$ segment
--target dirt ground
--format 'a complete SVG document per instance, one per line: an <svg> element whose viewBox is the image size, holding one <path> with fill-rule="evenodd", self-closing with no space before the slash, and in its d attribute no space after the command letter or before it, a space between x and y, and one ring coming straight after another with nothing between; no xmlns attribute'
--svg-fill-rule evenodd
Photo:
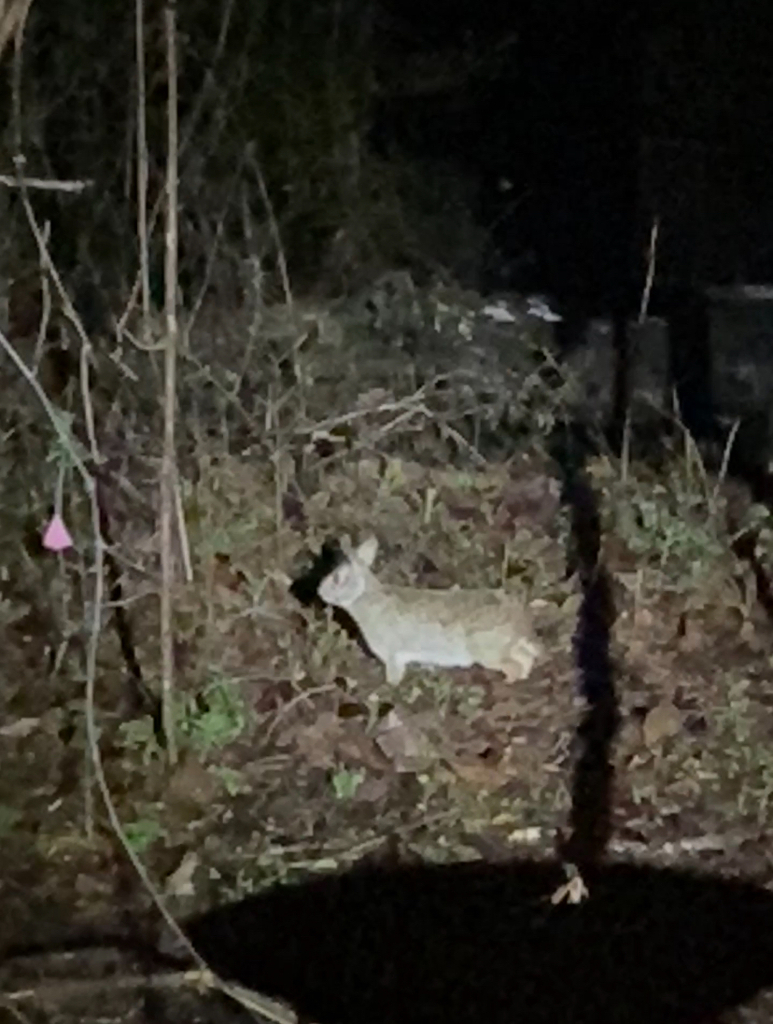
<svg viewBox="0 0 773 1024"><path fill-rule="evenodd" d="M365 444L311 443L298 462L201 436L181 464L179 571L174 599L179 763L170 765L149 717L131 702L133 668L108 601L101 629L95 699L101 757L122 828L176 919L286 883L320 876L382 858L408 863L506 862L512 856L551 857L570 824L580 722L586 705L577 668L577 634L583 587L572 557L571 510L562 500L562 473L533 438L507 460L485 459L457 468L408 450L399 455ZM620 716L612 747L610 861L693 868L770 887L773 876L768 836L773 818L773 693L770 682L773 634L767 590L768 512L752 507L742 487L704 474L684 449L657 469L596 457L586 471L600 507L603 564L611 581L610 665ZM7 455L8 498L0 567L0 843L0 951L30 944L53 945L77 934L118 935L136 942L158 933L158 913L117 838L95 785L84 725L86 648L93 619L91 545L85 501L68 504L74 547L56 556L39 545L51 492L24 469L41 463L48 440L27 434ZM314 597L324 542L373 533L381 543L376 572L384 581L427 587L503 587L528 601L545 651L528 679L513 684L487 669L411 668L398 686L387 684L383 667ZM154 454L140 452L105 476L130 643L147 688L159 687L157 520ZM67 1010L18 997L24 972L16 962L3 988L19 998L2 1002L11 1020L89 1019L83 1005ZM118 977L119 968L104 948L33 972L34 984L63 977ZM116 1006L92 1019L154 1020L128 987ZM179 1009L180 1019L217 1020L226 1009ZM737 541L749 522L757 532L752 557ZM762 1001L742 1019L773 1020Z"/></svg>

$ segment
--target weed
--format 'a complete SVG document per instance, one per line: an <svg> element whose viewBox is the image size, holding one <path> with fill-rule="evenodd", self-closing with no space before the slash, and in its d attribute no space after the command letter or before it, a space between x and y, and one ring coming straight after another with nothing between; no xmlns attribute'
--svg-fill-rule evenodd
<svg viewBox="0 0 773 1024"><path fill-rule="evenodd" d="M229 796L233 797L245 792L249 792L249 787L245 781L243 773L225 766L212 766L210 769L222 782Z"/></svg>
<svg viewBox="0 0 773 1024"><path fill-rule="evenodd" d="M336 799L341 800L348 800L353 798L365 778L365 772L361 769L351 769L341 766L334 771L331 779Z"/></svg>
<svg viewBox="0 0 773 1024"><path fill-rule="evenodd" d="M716 494L710 494L708 483L702 476L691 473L688 465L675 461L659 478L629 475L625 481L616 480L614 469L608 465L598 468L594 475L604 483L611 530L624 541L632 553L650 567L656 569L670 588L680 591L690 591L717 567L717 562L728 557L732 540L725 525L722 502Z"/></svg>
<svg viewBox="0 0 773 1024"><path fill-rule="evenodd" d="M620 519L621 533L635 554L656 559L659 567L668 575L681 575L686 567L690 576L703 570L706 565L726 552L727 548L720 537L715 518L709 512L702 496L695 494L676 494L664 485L657 485L650 489L631 493L627 505L621 510Z"/></svg>
<svg viewBox="0 0 773 1024"><path fill-rule="evenodd" d="M216 678L206 685L202 693L184 699L179 718L179 730L192 749L201 753L225 747L236 739L244 731L248 718L247 709L238 686L234 681L223 678Z"/></svg>
<svg viewBox="0 0 773 1024"><path fill-rule="evenodd" d="M164 828L155 817L143 817L131 822L124 823L124 831L128 841L135 852L140 854L147 850L151 845L166 834Z"/></svg>
<svg viewBox="0 0 773 1024"><path fill-rule="evenodd" d="M140 751L142 763L145 767L163 753L162 749L156 737L153 722L149 715L122 723L119 728L120 743L125 750L132 751Z"/></svg>
<svg viewBox="0 0 773 1024"><path fill-rule="evenodd" d="M182 747L200 754L225 747L242 733L248 722L248 712L238 686L235 682L224 678L216 678L207 684L200 693L178 697L175 706L175 723ZM152 719L147 716L121 724L120 731L122 744L125 750L141 751L142 765L146 765L164 753L155 735Z"/></svg>
<svg viewBox="0 0 773 1024"><path fill-rule="evenodd" d="M730 687L726 705L716 710L715 719L721 743L722 759L717 765L718 773L737 788L736 804L739 815L753 815L759 825L763 825L768 818L773 790L773 757L765 736L761 735L759 710L749 693L749 681L744 679Z"/></svg>

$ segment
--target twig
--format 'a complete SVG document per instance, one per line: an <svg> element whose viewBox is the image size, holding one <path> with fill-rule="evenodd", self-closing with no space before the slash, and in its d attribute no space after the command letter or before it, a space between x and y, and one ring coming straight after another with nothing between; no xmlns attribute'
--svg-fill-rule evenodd
<svg viewBox="0 0 773 1024"><path fill-rule="evenodd" d="M104 539L102 535L100 513L96 486L93 482L89 493L94 531L95 557L95 587L93 599L94 618L88 644L86 675L87 682L86 717L88 739L85 764L86 776L84 780L85 832L90 841L94 839L93 777L98 773L96 765L100 758L95 720L94 697L97 652L101 627L101 615L104 599ZM81 395L90 453L94 466L100 465L89 379L89 347L82 344L80 355L80 377Z"/></svg>
<svg viewBox="0 0 773 1024"><path fill-rule="evenodd" d="M185 514L182 500L179 473L176 471L174 492L178 534L179 538L186 582L190 584L193 580L193 573L188 534L185 518Z"/></svg>
<svg viewBox="0 0 773 1024"><path fill-rule="evenodd" d="M131 345L140 351L147 353L153 353L165 350L165 341L155 342L142 342L136 338L124 327L117 326L117 333L120 338L127 338ZM149 322L145 320L145 325Z"/></svg>
<svg viewBox="0 0 773 1024"><path fill-rule="evenodd" d="M293 314L293 300L286 260L278 225L266 184L259 164L253 152L249 150L247 159L255 174L262 200L268 219L269 227L277 252L277 259L286 303L291 315Z"/></svg>
<svg viewBox="0 0 773 1024"><path fill-rule="evenodd" d="M647 272L638 315L638 323L641 327L647 315L655 274L657 243L659 231L659 219L656 215L653 219L650 236L647 259ZM623 442L621 456L621 480L623 484L627 484L630 461L631 429L632 425L630 408L628 409L624 423Z"/></svg>
<svg viewBox="0 0 773 1024"><path fill-rule="evenodd" d="M311 698L329 692L336 690L336 685L331 683L322 685L298 692L288 701L281 707L264 733L266 740L274 733L282 720L300 703L307 701L313 705Z"/></svg>
<svg viewBox="0 0 773 1024"><path fill-rule="evenodd" d="M648 255L647 274L645 284L642 295L638 320L641 325L647 314L655 273L657 243L659 231L659 219L656 215L653 219L648 250Z"/></svg>
<svg viewBox="0 0 773 1024"><path fill-rule="evenodd" d="M87 490L93 487L93 480L78 452L77 447L69 430L63 418L51 403L35 375L24 362L3 332L0 330L0 346L10 358L37 396L50 420L60 442L68 453Z"/></svg>
<svg viewBox="0 0 773 1024"><path fill-rule="evenodd" d="M724 449L719 473L711 497L711 504L715 509L720 489L724 483L727 475L730 458L737 434L741 424L741 418L736 418L729 433Z"/></svg>
<svg viewBox="0 0 773 1024"><path fill-rule="evenodd" d="M10 38L14 36L18 51L32 0L12 0L0 17L0 56L1 56Z"/></svg>
<svg viewBox="0 0 773 1024"><path fill-rule="evenodd" d="M645 395L641 397L648 405L662 415L682 432L685 448L685 461L690 465L694 457L702 478L704 488L708 498L708 473L696 442L689 430L683 423L677 395L674 389L673 396L673 403L675 411L672 413L661 409L652 399ZM731 431L730 443L734 441L736 431ZM726 452L729 458L729 450L726 446Z"/></svg>
<svg viewBox="0 0 773 1024"><path fill-rule="evenodd" d="M131 974L121 975L113 974L105 978L58 979L3 993L3 1000L10 1004L31 1001L60 1005L68 1000L97 995L116 990L131 991L139 987L164 988L179 988L190 984L199 985L207 981L200 970L192 970L153 974Z"/></svg>
<svg viewBox="0 0 773 1024"><path fill-rule="evenodd" d="M204 83L188 120L187 126L178 150L178 160L186 151L194 136L207 94L215 80L213 69L219 61L224 49L229 30L234 0L227 0L224 9L214 55ZM121 335L136 303L137 295L141 285L141 272L137 273L126 307L117 322L117 334ZM162 192L156 197L148 219L148 238L152 234L161 211L164 196Z"/></svg>
<svg viewBox="0 0 773 1024"><path fill-rule="evenodd" d="M7 1010L18 1024L30 1024L29 1019L23 1015L16 1007L4 1000L0 1000L0 1006Z"/></svg>
<svg viewBox="0 0 773 1024"><path fill-rule="evenodd" d="M295 436L306 435L339 427L376 413L391 412L401 412L411 407L423 406L425 395L427 389L425 384L413 394L402 399L384 402L377 405L357 409L350 412L325 419L314 424L298 426L294 431Z"/></svg>
<svg viewBox="0 0 773 1024"><path fill-rule="evenodd" d="M167 3L164 14L167 54L168 100L167 174L166 185L167 209L165 273L165 302L166 340L164 370L164 438L160 485L160 528L161 562L160 627L162 673L162 718L170 763L175 764L177 759L174 713L174 655L172 625L172 593L174 577L174 561L172 548L176 474L175 448L176 364L178 332L177 311L177 254L178 236L177 213L178 141L177 102L176 18L173 3Z"/></svg>
<svg viewBox="0 0 773 1024"><path fill-rule="evenodd" d="M144 47L144 0L136 0L135 11L137 95L137 225L139 247L143 345L147 346L150 320L150 285L148 243L147 199L148 187L148 158L146 120L146 93Z"/></svg>
<svg viewBox="0 0 773 1024"><path fill-rule="evenodd" d="M54 285L65 315L75 331L81 344L89 347L90 343L80 318L77 313L50 254L45 232L40 226L31 204L27 190L23 185L23 170L26 160L22 153L18 152L14 157L13 161L18 173L17 181L21 184L21 199L27 221L37 244L41 265L49 275Z"/></svg>
<svg viewBox="0 0 773 1024"><path fill-rule="evenodd" d="M269 228L275 245L279 270L286 303L291 319L295 320L294 304L285 254L277 221L271 200L260 165L251 147L248 151L248 162L252 167L256 178L263 203L268 218ZM305 410L305 382L298 356L299 345L296 341L291 348L293 371L296 384L300 391L301 411ZM245 361L242 376L246 370L247 362Z"/></svg>
<svg viewBox="0 0 773 1024"><path fill-rule="evenodd" d="M98 979L65 979L42 982L36 985L2 994L1 1003L20 1020L23 1020L14 1004L30 1002L60 1006L70 1000L79 1000L85 997L100 997L115 991L131 992L139 988L166 989L181 989L186 987L202 990L213 989L221 991L250 1009L256 1011L277 1024L296 1024L297 1018L293 1012L282 1004L236 984L223 982L207 968L186 971L114 975Z"/></svg>
<svg viewBox="0 0 773 1024"><path fill-rule="evenodd" d="M0 28L0 54L5 47L11 32L14 36L14 52L11 79L12 138L15 152L21 152L22 134L21 88L22 76L22 61L24 30L29 7L29 1L22 17L9 26L9 20L14 12L19 15L21 0L19 4L15 4L8 8L6 15ZM14 163L14 170L18 176L19 167Z"/></svg>
<svg viewBox="0 0 773 1024"><path fill-rule="evenodd" d="M51 310L50 280L41 265L40 279L42 302L42 307L40 321L38 327L36 344L33 359L34 372L38 372L43 356L50 318ZM47 245L50 237L50 222L46 222L43 233L44 240Z"/></svg>
<svg viewBox="0 0 773 1024"><path fill-rule="evenodd" d="M217 257L219 253L221 240L225 230L226 219L234 191L243 172L243 158L236 168L226 192L226 197L217 220L214 236L207 255L200 287L191 307L184 330L185 340L185 349L188 350L190 346L189 340L209 289Z"/></svg>
<svg viewBox="0 0 773 1024"><path fill-rule="evenodd" d="M81 391L86 431L91 458L94 465L99 465L101 461L96 435L96 428L92 402L90 396L89 373L89 358L91 350L90 344L81 346L80 359L80 373Z"/></svg>
<svg viewBox="0 0 773 1024"><path fill-rule="evenodd" d="M94 185L93 180L69 180L46 179L34 177L25 177L20 179L15 176L0 174L0 185L13 188L25 188L44 191L55 191L71 193L80 193Z"/></svg>
<svg viewBox="0 0 773 1024"><path fill-rule="evenodd" d="M168 910L141 862L132 848L118 818L103 771L99 749L94 710L94 696L98 647L101 628L101 613L104 606L104 547L101 535L96 487L93 479L79 455L71 434L43 391L39 383L4 334L0 330L0 346L6 352L35 392L63 445L70 455L83 482L91 503L95 553L94 567L95 587L93 598L93 613L87 650L86 729L96 780L105 804L110 822L126 853L164 919L200 968L204 969L206 966ZM83 407L90 410L91 402L87 374L81 379ZM87 411L87 420L91 418Z"/></svg>
<svg viewBox="0 0 773 1024"><path fill-rule="evenodd" d="M95 711L95 695L97 664L104 598L105 545L101 530L99 501L95 481L80 456L71 432L46 395L36 376L23 361L1 330L0 345L36 394L81 478L90 501L94 549L94 590L92 602L93 611L86 653L86 701L85 716L87 740L95 777L112 828L139 877L164 920L200 972L199 976L246 1006L256 1008L278 1024L293 1024L295 1016L282 1008L274 1010L271 1002L258 995L223 982L213 974L174 918L130 843L121 823L106 780L99 747ZM81 390L91 454L98 465L99 459L88 375L90 346L89 339L51 258L46 239L32 208L22 174L25 158L18 150L14 160L24 209L39 250L41 264L50 275L62 303L64 311L81 342ZM176 337L176 151L172 145L169 156L169 213L167 239L175 242L167 251L167 295L172 294L171 314L167 323L173 358ZM176 145L176 78L170 78L170 137ZM168 40L172 62L171 69L176 76L174 44L174 13L167 7ZM17 33L16 82L20 73L20 41L22 22ZM171 512L174 506L170 500L167 530L171 531ZM174 412L174 375L171 379L172 414ZM17 113L20 100L18 89L15 95ZM169 480L173 487L175 478L170 473ZM175 468L173 447L171 469ZM168 638L171 652L171 629ZM175 273L169 278L170 267ZM172 416L172 445L174 440Z"/></svg>
<svg viewBox="0 0 773 1024"><path fill-rule="evenodd" d="M104 773L99 747L95 716L95 684L102 611L104 607L104 540L101 532L98 494L93 479L88 476L95 552L94 570L95 580L92 621L88 639L86 663L86 732L96 780L104 801L110 823L137 873L166 922L200 969L205 970L206 964L196 951L172 916L142 863L133 849L120 822ZM81 381L82 397L87 422L93 422L92 404L88 376L88 360L84 358L81 363L82 371ZM95 440L90 438L91 443L96 444Z"/></svg>
<svg viewBox="0 0 773 1024"><path fill-rule="evenodd" d="M182 931L168 910L143 865L132 848L122 827L112 800L104 773L99 750L94 708L95 684L102 611L104 599L104 542L101 531L99 502L95 481L81 458L69 429L48 398L39 382L0 330L0 343L40 400L61 442L69 454L81 478L90 501L95 552L94 557L95 588L93 598L93 615L86 656L86 732L96 780L105 804L109 820L128 857L166 922L199 967L205 969L206 965ZM88 376L88 356L91 346L82 323L54 265L44 236L31 205L27 191L22 186L21 197L28 222L37 243L42 266L47 270L57 290L65 312L82 344L81 379L82 398L93 458L99 462ZM17 170L23 167L24 157L20 153L13 159Z"/></svg>
<svg viewBox="0 0 773 1024"><path fill-rule="evenodd" d="M629 409L626 413L624 424L622 449L621 450L621 481L623 485L627 484L630 464L631 428L631 415Z"/></svg>
<svg viewBox="0 0 773 1024"><path fill-rule="evenodd" d="M442 421L438 423L441 434L455 441L457 445L468 453L479 467L486 467L487 461L472 442L468 441L457 429Z"/></svg>

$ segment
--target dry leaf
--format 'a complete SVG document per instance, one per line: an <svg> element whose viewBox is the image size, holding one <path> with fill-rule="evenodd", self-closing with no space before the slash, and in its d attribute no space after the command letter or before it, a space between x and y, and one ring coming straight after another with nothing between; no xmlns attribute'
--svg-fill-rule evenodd
<svg viewBox="0 0 773 1024"><path fill-rule="evenodd" d="M683 634L679 639L679 646L680 650L686 653L697 651L706 645L706 637L695 614L685 614L683 617L683 626L684 630Z"/></svg>
<svg viewBox="0 0 773 1024"><path fill-rule="evenodd" d="M435 758L432 746L427 737L414 723L405 721L396 710L392 708L379 724L375 741L381 751L390 761L397 772L416 771L428 766Z"/></svg>
<svg viewBox="0 0 773 1024"><path fill-rule="evenodd" d="M589 897L589 891L578 869L571 865L566 865L567 871L568 881L557 889L551 897L551 904L556 905L565 902L572 905L576 905Z"/></svg>
<svg viewBox="0 0 773 1024"><path fill-rule="evenodd" d="M193 885L193 877L196 869L200 863L198 854L193 851L188 851L176 869L166 878L164 888L167 895L171 897L183 897L195 895L195 889Z"/></svg>
<svg viewBox="0 0 773 1024"><path fill-rule="evenodd" d="M574 620L578 615L584 600L584 595L580 592L576 592L568 595L562 604L560 609L563 616L568 620Z"/></svg>
<svg viewBox="0 0 773 1024"><path fill-rule="evenodd" d="M649 629L653 628L655 620L652 611L648 608L642 605L636 605L634 613L634 624L637 629Z"/></svg>
<svg viewBox="0 0 773 1024"><path fill-rule="evenodd" d="M335 764L337 751L342 732L342 723L335 712L327 711L320 713L312 724L300 729L296 726L285 730L281 736L281 745L285 746L294 741L298 750L306 759L312 767L327 769Z"/></svg>
<svg viewBox="0 0 773 1024"><path fill-rule="evenodd" d="M206 807L214 801L221 791L221 784L217 777L210 772L194 756L190 755L174 770L167 788L167 800L177 805L200 807Z"/></svg>
<svg viewBox="0 0 773 1024"><path fill-rule="evenodd" d="M389 791L389 780L383 775L376 777L371 775L366 777L357 788L353 798L357 803L377 803L385 799Z"/></svg>
<svg viewBox="0 0 773 1024"><path fill-rule="evenodd" d="M340 758L349 763L359 763L374 771L383 771L388 763L378 745L368 736L364 733L359 722L352 720L343 722L342 731L337 747Z"/></svg>
<svg viewBox="0 0 773 1024"><path fill-rule="evenodd" d="M447 758L449 764L457 776L469 785L479 788L488 792L493 792L507 783L510 779L510 774L502 762L495 764L479 759L471 760L451 759Z"/></svg>
<svg viewBox="0 0 773 1024"><path fill-rule="evenodd" d="M653 707L647 714L642 725L642 731L645 744L650 748L657 746L664 740L678 734L682 727L682 715L679 709L672 703L667 700Z"/></svg>

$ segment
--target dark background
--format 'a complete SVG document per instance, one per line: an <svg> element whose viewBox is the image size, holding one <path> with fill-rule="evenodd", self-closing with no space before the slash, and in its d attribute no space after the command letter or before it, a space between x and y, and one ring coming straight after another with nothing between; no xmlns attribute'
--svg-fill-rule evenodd
<svg viewBox="0 0 773 1024"><path fill-rule="evenodd" d="M587 247L583 257L598 261L635 218L639 265L653 215L661 218L660 269L670 284L770 277L771 150L765 143L773 123L770 59L773 19L767 5L749 0L731 7L719 4L623 4L599 2L482 5L462 2L446 5L392 3L394 48L440 49L467 37L470 47L485 47L513 32L516 37L508 60L492 81L470 83L428 96L386 101L382 115L389 124L383 135L421 152L451 153L492 186L481 205L494 221L500 212L493 194L498 177L510 179L515 197L527 196L516 211L497 224L496 239L503 253L512 259L520 245L535 245L541 234L573 236Z"/></svg>
<svg viewBox="0 0 773 1024"><path fill-rule="evenodd" d="M659 224L655 286L649 309L678 326L679 342L672 345L672 371L689 428L715 434L704 295L707 285L766 281L773 277L773 149L767 144L773 125L773 11L762 0L697 5L589 0L510 3L284 0L281 4L191 0L178 9L180 81L180 283L184 305L205 293L223 308L242 306L255 283L249 268L260 266L261 301L283 300L279 238L295 294L349 294L387 270L408 269L419 284L440 278L486 293L501 290L548 293L564 315L558 338L567 348L581 343L590 317L611 316L615 337L616 430L629 403L627 319L638 312L647 271L647 248L654 217ZM20 126L12 125L9 76L6 81L4 154L9 165L18 131L30 174L94 181L83 194L42 193L35 196L38 215L52 223L51 249L90 331L106 330L109 310L124 307L138 267L136 220L136 71L133 15L118 1L70 0L56 7L33 3L23 53ZM166 78L161 6L146 7L146 78L151 208L162 194L166 145ZM6 276L17 280L38 258L16 196L5 194L6 246L0 257ZM159 220L150 241L153 294L160 305L163 295L163 234Z"/></svg>
<svg viewBox="0 0 773 1024"><path fill-rule="evenodd" d="M213 5L193 0L179 7L181 135L188 139L181 155L182 238L185 270L195 281L218 218L224 217L223 239L234 247L245 245L239 188L257 220L266 219L247 151L260 161L296 279L338 287L371 260L386 265L428 263L434 245L461 282L481 287L541 286L571 294L620 288L609 268L623 256L640 289L646 242L654 214L661 219L658 266L662 280L674 284L767 279L771 272L771 166L773 14L765 2L652 4L595 0L533 3L288 1ZM53 237L64 265L99 264L93 272L119 283L135 260L133 170L136 88L133 14L121 3L72 0L57 5L33 4L27 29L22 82L23 148L32 172L96 180L85 197L40 196L46 211L62 225ZM150 4L145 22L152 200L160 187L165 147L165 79L160 7ZM486 235L479 251L469 244L439 245L435 235L451 232L460 207ZM387 193L418 237L401 237ZM350 240L345 261L330 248L343 227ZM434 232L415 227L423 218L442 222ZM14 149L8 129L4 149Z"/></svg>

